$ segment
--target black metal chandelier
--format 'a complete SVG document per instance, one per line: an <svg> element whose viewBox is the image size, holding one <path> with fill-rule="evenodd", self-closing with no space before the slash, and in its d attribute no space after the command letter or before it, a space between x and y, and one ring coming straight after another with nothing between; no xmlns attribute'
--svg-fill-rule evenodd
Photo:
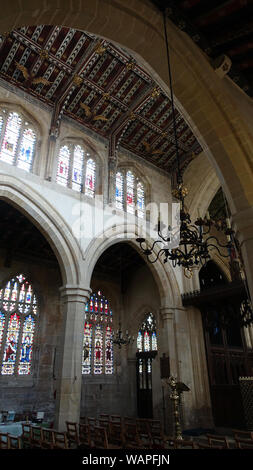
<svg viewBox="0 0 253 470"><path fill-rule="evenodd" d="M130 336L128 333L128 330L126 330L126 333L124 337L121 327L121 323L119 323L119 327L115 335L115 333L113 330L112 337L113 344L116 344L120 350L122 345L128 346L126 345L128 345L134 341L134 336Z"/></svg>
<svg viewBox="0 0 253 470"><path fill-rule="evenodd" d="M165 264L169 259L172 263L173 267L182 266L186 277L191 277L193 268L201 265L205 265L210 258L210 249L216 249L221 257L231 257L231 251L233 247L233 243L232 236L234 232L232 231L228 217L225 223L219 223L206 217L203 220L200 216L193 224L190 215L185 206L185 198L188 192L186 187L184 187L180 165L176 123L174 101L173 96L172 81L166 23L166 13L164 10L163 15L169 77L170 89L170 97L172 110L173 126L176 153L177 167L177 184L175 190L171 193L180 203L180 213L177 233L173 232L169 226L165 237L162 233L160 219L158 222L158 234L159 238L149 248L145 238L137 238L136 240L139 244L142 251L150 263L155 263L161 255ZM219 242L218 238L210 234L211 229L214 225L216 229L221 230L227 237L227 242L224 246ZM179 241L175 244L176 239Z"/></svg>

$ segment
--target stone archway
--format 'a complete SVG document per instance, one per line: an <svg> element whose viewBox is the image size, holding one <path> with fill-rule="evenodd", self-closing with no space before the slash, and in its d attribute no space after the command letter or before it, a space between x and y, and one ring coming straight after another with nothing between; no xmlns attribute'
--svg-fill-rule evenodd
<svg viewBox="0 0 253 470"><path fill-rule="evenodd" d="M139 246L135 239L137 238L137 229L134 225L127 227L127 239L126 236L126 227L123 225L118 225L112 234L111 229L99 236L93 241L89 245L86 250L87 255L85 259L86 269L86 274L85 285L89 285L95 264L104 251L115 243L126 242L130 244L138 251ZM162 307L169 305L172 307L181 306L180 289L174 272L172 267L168 262L166 270L160 259L152 265L147 263L158 287Z"/></svg>
<svg viewBox="0 0 253 470"><path fill-rule="evenodd" d="M24 187L23 183L14 177L6 174L0 174L0 198L5 200L13 205L27 216L45 237L51 246L57 258L61 271L63 283L69 285L77 285L81 282L80 263L78 262L79 248L71 232L59 214L35 191Z"/></svg>

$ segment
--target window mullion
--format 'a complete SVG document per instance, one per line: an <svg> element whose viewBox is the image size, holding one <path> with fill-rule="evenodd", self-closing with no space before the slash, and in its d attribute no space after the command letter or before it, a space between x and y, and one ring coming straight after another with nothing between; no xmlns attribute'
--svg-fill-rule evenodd
<svg viewBox="0 0 253 470"><path fill-rule="evenodd" d="M3 117L3 123L2 132L0 138L0 158L1 156L2 147L3 143L4 137L6 130L7 122L8 120L6 115L1 117Z"/></svg>
<svg viewBox="0 0 253 470"><path fill-rule="evenodd" d="M24 314L21 316L20 314L20 323L19 332L17 349L16 354L16 358L14 368L14 375L17 376L18 374L18 370L20 355L22 340L23 330L25 318Z"/></svg>
<svg viewBox="0 0 253 470"><path fill-rule="evenodd" d="M69 168L69 172L67 186L68 187L72 189L72 179L73 175L74 157L74 146L72 143L70 146L70 157Z"/></svg>
<svg viewBox="0 0 253 470"><path fill-rule="evenodd" d="M25 128L24 122L23 120L23 116L19 116L21 117L21 122L20 131L17 143L16 150L14 157L13 166L17 166L18 160L18 159L20 152L21 144Z"/></svg>
<svg viewBox="0 0 253 470"><path fill-rule="evenodd" d="M2 353L0 350L0 376L2 373L2 369L4 356L4 352L6 344L7 338L8 327L10 319L11 314L9 312L5 312L5 323L2 340Z"/></svg>

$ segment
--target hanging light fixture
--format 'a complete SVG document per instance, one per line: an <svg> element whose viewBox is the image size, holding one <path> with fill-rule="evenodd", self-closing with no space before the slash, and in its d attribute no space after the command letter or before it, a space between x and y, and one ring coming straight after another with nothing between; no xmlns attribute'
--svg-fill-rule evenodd
<svg viewBox="0 0 253 470"><path fill-rule="evenodd" d="M165 264L168 260L172 261L173 267L182 266L186 277L191 277L193 268L199 265L205 265L210 258L210 250L216 249L221 257L230 257L233 245L232 238L233 232L228 218L226 227L212 220L208 217L203 218L199 217L193 224L190 215L185 206L185 198L189 192L183 183L182 172L180 168L179 150L178 143L172 81L168 42L166 23L166 13L165 9L163 13L164 29L169 77L170 95L172 114L173 128L176 154L177 170L176 189L171 193L180 203L179 238L176 248L171 248L176 239L177 234L173 234L170 227L168 227L167 236L162 235L160 219L158 222L158 234L159 238L149 248L145 238L137 238L136 240L139 244L142 251L150 263L155 263L161 255ZM216 237L210 234L211 229L213 226L224 232L227 237L227 243L223 246ZM161 247L157 251L157 245Z"/></svg>
<svg viewBox="0 0 253 470"><path fill-rule="evenodd" d="M128 334L128 330L126 330L126 333L124 337L121 327L121 323L119 321L119 327L115 335L114 331L112 334L112 338L113 344L116 344L119 348L120 350L122 345L128 345L134 341L134 336L131 336Z"/></svg>

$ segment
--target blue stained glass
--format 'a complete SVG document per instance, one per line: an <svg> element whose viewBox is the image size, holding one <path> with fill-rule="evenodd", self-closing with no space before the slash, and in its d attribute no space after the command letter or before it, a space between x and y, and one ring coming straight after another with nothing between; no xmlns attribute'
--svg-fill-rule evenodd
<svg viewBox="0 0 253 470"><path fill-rule="evenodd" d="M31 129L26 129L23 134L23 138L22 139L20 152L18 157L17 166L25 170L25 171L29 171L31 170L34 152L34 147L36 139L35 132Z"/></svg>

